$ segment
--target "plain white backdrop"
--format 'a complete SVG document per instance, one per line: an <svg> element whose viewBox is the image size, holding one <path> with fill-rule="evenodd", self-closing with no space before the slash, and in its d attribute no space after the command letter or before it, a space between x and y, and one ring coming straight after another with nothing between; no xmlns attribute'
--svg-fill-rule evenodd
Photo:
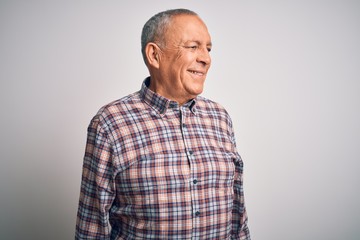
<svg viewBox="0 0 360 240"><path fill-rule="evenodd" d="M140 53L140 35L143 24L155 13L168 9L183 7L198 12L208 26L214 45L212 53L213 63L202 95L219 102L227 108L233 120L239 149L245 164L245 194L252 240L302 240L306 239L353 240L360 238L360 143L360 2L347 0L259 1L164 1L115 0L41 1L0 0L0 98L1 102L0 185L0 238L8 240L19 239L45 239L58 240L73 239L87 126L92 117L102 105L138 90L142 81L148 74Z"/></svg>

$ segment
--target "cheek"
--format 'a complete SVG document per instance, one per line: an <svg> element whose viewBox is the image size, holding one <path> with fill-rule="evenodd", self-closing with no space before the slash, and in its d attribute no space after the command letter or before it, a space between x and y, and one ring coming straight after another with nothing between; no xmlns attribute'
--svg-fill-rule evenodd
<svg viewBox="0 0 360 240"><path fill-rule="evenodd" d="M196 62L196 58L195 54L188 52L181 52L177 57L177 61L180 65L188 67L189 66L193 63Z"/></svg>

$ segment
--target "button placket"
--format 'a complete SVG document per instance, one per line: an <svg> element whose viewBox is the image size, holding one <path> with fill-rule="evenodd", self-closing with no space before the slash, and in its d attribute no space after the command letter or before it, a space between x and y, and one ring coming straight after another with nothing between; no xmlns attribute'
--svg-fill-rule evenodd
<svg viewBox="0 0 360 240"><path fill-rule="evenodd" d="M190 177L189 181L191 196L191 204L193 211L193 234L194 232L193 238L198 239L196 235L197 230L200 224L200 218L201 214L200 209L199 196L198 187L199 181L197 177L197 173L196 154L196 149L193 149L192 143L191 138L192 140L192 130L190 125L191 121L191 113L189 116L189 109L185 107L180 107L181 119L181 130L183 135L183 139L185 147L185 152L187 156L190 166L190 173L189 177Z"/></svg>

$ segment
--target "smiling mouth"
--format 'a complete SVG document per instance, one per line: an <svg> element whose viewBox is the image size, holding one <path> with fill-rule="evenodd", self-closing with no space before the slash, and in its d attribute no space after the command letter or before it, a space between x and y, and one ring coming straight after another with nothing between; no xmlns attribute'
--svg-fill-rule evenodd
<svg viewBox="0 0 360 240"><path fill-rule="evenodd" d="M199 76L203 76L206 75L202 72L200 72L192 70L187 70L191 73Z"/></svg>

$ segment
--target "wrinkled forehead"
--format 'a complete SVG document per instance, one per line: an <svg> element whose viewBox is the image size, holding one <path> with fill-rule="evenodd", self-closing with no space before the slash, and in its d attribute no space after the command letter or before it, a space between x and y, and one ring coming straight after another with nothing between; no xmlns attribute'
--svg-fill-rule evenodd
<svg viewBox="0 0 360 240"><path fill-rule="evenodd" d="M191 41L204 42L204 44L211 44L211 38L206 25L201 18L195 15L187 15L181 14L183 15L178 15L173 17L169 25L164 34L165 41Z"/></svg>

